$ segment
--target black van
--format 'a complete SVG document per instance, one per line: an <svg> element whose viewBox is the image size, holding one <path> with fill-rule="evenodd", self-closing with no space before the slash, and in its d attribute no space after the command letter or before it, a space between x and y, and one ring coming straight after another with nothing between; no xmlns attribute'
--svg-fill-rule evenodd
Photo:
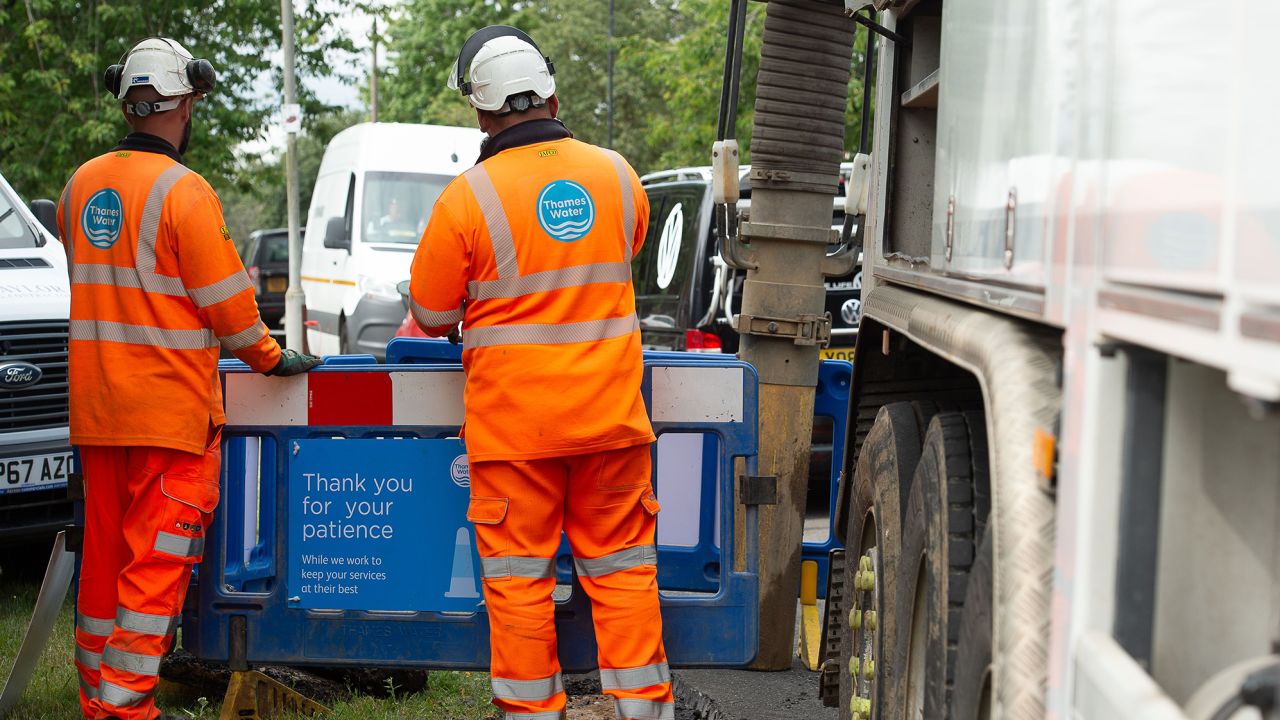
<svg viewBox="0 0 1280 720"><path fill-rule="evenodd" d="M243 260L247 272L254 286L256 299L262 319L273 335L283 335L283 320L285 305L285 295L288 283L288 228L275 228L256 230L250 234ZM305 228L300 228L300 234L305 234Z"/></svg>
<svg viewBox="0 0 1280 720"><path fill-rule="evenodd" d="M718 257L712 219L712 180L710 167L694 167L651 173L640 178L650 202L649 225L644 247L633 263L633 276L644 349L737 353L739 339L728 319L740 305L743 274L723 266ZM822 354L825 358L852 360L860 313L861 264L847 276L827 279L827 309L832 315L832 343ZM833 227L843 226L845 181L852 165L843 165L838 195L833 198ZM750 187L743 167L739 208L744 218L750 213Z"/></svg>

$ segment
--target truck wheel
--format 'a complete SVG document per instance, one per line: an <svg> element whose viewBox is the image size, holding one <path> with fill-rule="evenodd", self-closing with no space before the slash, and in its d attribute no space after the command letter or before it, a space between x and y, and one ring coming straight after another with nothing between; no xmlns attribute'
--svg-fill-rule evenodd
<svg viewBox="0 0 1280 720"><path fill-rule="evenodd" d="M855 475L845 542L845 585L849 610L843 619L850 631L841 634L840 717L844 720L881 719L900 716L902 706L897 664L881 648L895 648L902 623L892 614L883 611L895 605L895 590L892 579L896 577L901 548L901 488L909 484L922 450L916 406L902 401L881 407L862 447Z"/></svg>
<svg viewBox="0 0 1280 720"><path fill-rule="evenodd" d="M905 658L904 700L908 717L944 717L954 687L961 614L975 557L975 550L985 526L989 482L985 462L985 433L981 428L982 416L977 413L942 413L933 418L925 435L921 459L915 473L903 523L903 547L897 584L895 616L910 620L909 630L903 633L896 657ZM971 442L975 435L983 441L979 445ZM971 433L971 423L981 429Z"/></svg>
<svg viewBox="0 0 1280 720"><path fill-rule="evenodd" d="M958 650L956 654L954 685L952 696L950 717L954 720L987 720L991 719L993 586L993 536L985 533L969 576L967 590L960 620Z"/></svg>

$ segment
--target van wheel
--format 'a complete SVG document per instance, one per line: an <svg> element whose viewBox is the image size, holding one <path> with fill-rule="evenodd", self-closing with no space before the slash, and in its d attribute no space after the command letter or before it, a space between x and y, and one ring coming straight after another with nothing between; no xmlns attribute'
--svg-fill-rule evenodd
<svg viewBox="0 0 1280 720"><path fill-rule="evenodd" d="M858 458L845 541L845 582L849 611L839 622L846 622L850 632L842 633L839 706L841 720L901 717L902 690L894 654L904 622L886 610L895 607L896 591L894 584L901 551L901 489L909 483L922 451L916 406L902 401L881 407Z"/></svg>
<svg viewBox="0 0 1280 720"><path fill-rule="evenodd" d="M339 321L338 336L339 350L339 354L345 355L354 353L349 341L346 323L345 316L340 316Z"/></svg>
<svg viewBox="0 0 1280 720"><path fill-rule="evenodd" d="M921 458L915 473L903 523L903 553L897 582L898 588L896 614L910 623L900 657L905 659L905 701L907 717L945 717L955 687L961 616L977 549L985 526L989 484L986 468L985 434L981 413L942 413L933 418L925 435Z"/></svg>

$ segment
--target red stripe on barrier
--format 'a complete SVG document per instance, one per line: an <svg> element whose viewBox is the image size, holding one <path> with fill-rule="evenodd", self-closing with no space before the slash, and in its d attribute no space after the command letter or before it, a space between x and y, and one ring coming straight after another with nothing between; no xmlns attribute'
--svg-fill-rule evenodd
<svg viewBox="0 0 1280 720"><path fill-rule="evenodd" d="M313 373L308 376L308 425L319 426L358 425L389 426L393 424L393 398L391 377L385 372L342 372L338 373Z"/></svg>

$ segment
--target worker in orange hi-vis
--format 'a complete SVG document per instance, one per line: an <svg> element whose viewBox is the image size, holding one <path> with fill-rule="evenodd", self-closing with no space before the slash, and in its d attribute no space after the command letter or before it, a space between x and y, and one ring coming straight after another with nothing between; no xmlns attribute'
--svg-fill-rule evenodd
<svg viewBox="0 0 1280 720"><path fill-rule="evenodd" d="M215 87L214 68L170 39L150 38L138 44L106 72L106 82L133 131L114 149L78 167L62 193L58 217L72 282L69 352L71 442L78 446L85 483L85 536L79 583L75 658L85 719L151 720L160 715L152 699L160 665L179 619L192 567L202 556L205 532L219 499L220 431L224 421L217 365L220 344L256 370L271 375L295 375L316 366L320 359L281 349L259 317L253 290L222 218L220 202L207 181L181 164L190 134L193 103Z"/></svg>
<svg viewBox="0 0 1280 720"><path fill-rule="evenodd" d="M475 523L491 637L491 681L495 704L512 720L561 718L566 705L553 618L554 557L563 530L572 546L577 574L591 601L603 690L614 698L618 718L652 720L674 718L671 680L663 645L656 571L655 530L658 504L652 490L650 448L654 438L641 394L642 354L630 265L646 234L648 203L636 173L618 153L577 141L558 119L553 66L527 35L514 28L494 25L474 33L463 46L449 81L476 109L479 127L489 135L477 164L451 183L438 199L411 268L411 313L429 335L446 335L462 322L463 363L467 374L465 436L471 467L469 520Z"/></svg>

